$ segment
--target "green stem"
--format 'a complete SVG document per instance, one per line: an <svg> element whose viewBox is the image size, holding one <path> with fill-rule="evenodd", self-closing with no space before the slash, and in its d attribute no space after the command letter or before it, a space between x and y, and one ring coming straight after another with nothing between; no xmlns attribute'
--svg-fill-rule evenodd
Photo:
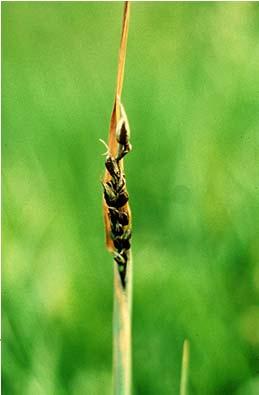
<svg viewBox="0 0 259 395"><path fill-rule="evenodd" d="M188 340L187 339L184 341L183 348L182 363L181 374L180 391L180 395L187 395L188 391L188 377L189 367L190 349L190 345Z"/></svg>
<svg viewBox="0 0 259 395"><path fill-rule="evenodd" d="M118 271L117 263L114 264L114 301L113 324L113 379L114 395L131 395L131 323L132 301L132 260L131 251L129 251L129 257L127 265L126 284L125 288L123 288Z"/></svg>

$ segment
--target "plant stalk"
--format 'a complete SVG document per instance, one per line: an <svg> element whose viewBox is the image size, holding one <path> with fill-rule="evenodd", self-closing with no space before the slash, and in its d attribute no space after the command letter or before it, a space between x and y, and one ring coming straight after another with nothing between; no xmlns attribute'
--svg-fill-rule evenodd
<svg viewBox="0 0 259 395"><path fill-rule="evenodd" d="M126 286L127 287L123 288L116 264L114 266L114 298L113 333L113 379L114 395L131 395L131 322L132 300L132 256L130 251L127 265Z"/></svg>
<svg viewBox="0 0 259 395"><path fill-rule="evenodd" d="M183 346L182 363L181 372L180 391L180 395L187 395L188 393L188 381L189 367L190 351L190 347L189 340L185 339L184 342Z"/></svg>
<svg viewBox="0 0 259 395"><path fill-rule="evenodd" d="M114 395L130 395L131 391L131 317L132 295L132 258L130 246L131 230L131 216L126 187L125 176L123 170L123 157L131 150L131 146L128 140L130 135L126 114L121 102L121 97L123 84L130 11L130 3L126 0L124 8L121 39L119 53L117 79L114 104L110 124L108 143L108 151L106 161L106 169L103 183L104 189L104 197L103 201L105 228L106 234L106 246L114 255L114 299L113 322L113 379Z"/></svg>

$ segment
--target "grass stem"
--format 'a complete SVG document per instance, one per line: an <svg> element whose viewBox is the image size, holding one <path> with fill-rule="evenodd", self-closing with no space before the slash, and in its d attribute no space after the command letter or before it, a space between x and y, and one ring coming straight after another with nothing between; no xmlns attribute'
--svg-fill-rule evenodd
<svg viewBox="0 0 259 395"><path fill-rule="evenodd" d="M122 286L119 274L116 266L114 266L114 304L113 327L113 377L114 395L131 395L131 321L132 299L132 257L130 252L127 267L127 285L124 290Z"/></svg>
<svg viewBox="0 0 259 395"><path fill-rule="evenodd" d="M105 164L106 168L103 184L104 190L104 197L103 202L106 237L106 247L114 254L114 300L113 323L113 373L114 395L130 395L131 391L131 316L132 294L132 255L130 247L131 231L131 217L130 208L128 202L128 193L126 187L126 181L123 169L123 157L132 149L129 141L130 133L126 112L121 102L121 97L123 85L125 63L129 21L130 4L126 0L124 10L118 64L117 82L113 109L110 124L108 143L108 150Z"/></svg>
<svg viewBox="0 0 259 395"><path fill-rule="evenodd" d="M190 347L189 340L185 339L184 342L183 346L182 363L181 372L180 391L180 395L187 395L188 393L188 381L189 367L190 351Z"/></svg>

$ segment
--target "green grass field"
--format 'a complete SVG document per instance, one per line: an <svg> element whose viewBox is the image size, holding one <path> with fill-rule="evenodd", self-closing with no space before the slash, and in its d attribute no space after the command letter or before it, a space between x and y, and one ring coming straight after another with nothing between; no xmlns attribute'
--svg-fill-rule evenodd
<svg viewBox="0 0 259 395"><path fill-rule="evenodd" d="M132 7L123 98L131 126L133 150L125 162L133 217L134 290L133 321L133 386L135 395L160 395L179 394L182 343L186 337L190 340L191 353L189 395L255 395L259 393L259 144L259 3L185 3L133 2ZM119 2L2 2L2 128L3 244L3 391L4 395L110 395L112 391L112 310L113 262L104 245L101 178L104 170L104 148L97 139L107 137L114 95L123 4Z"/></svg>

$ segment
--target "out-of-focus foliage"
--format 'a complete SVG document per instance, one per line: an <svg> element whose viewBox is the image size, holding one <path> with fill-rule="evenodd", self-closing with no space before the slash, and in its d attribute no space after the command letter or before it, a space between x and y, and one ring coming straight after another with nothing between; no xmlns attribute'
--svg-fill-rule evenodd
<svg viewBox="0 0 259 395"><path fill-rule="evenodd" d="M126 159L126 168L134 220L133 250L134 256L133 368L135 394L160 395L177 394L179 390L182 343L187 336L191 343L190 395L254 395L259 393L259 262L259 198L258 183L259 133L259 8L257 3L156 3L133 3L130 28L123 100L130 120L134 150ZM111 394L113 260L105 250L101 203L101 178L104 169L103 148L98 139L106 139L114 95L123 3L49 2L5 2L2 6L3 104L2 108L3 152L3 242L3 390L5 395L46 395Z"/></svg>

